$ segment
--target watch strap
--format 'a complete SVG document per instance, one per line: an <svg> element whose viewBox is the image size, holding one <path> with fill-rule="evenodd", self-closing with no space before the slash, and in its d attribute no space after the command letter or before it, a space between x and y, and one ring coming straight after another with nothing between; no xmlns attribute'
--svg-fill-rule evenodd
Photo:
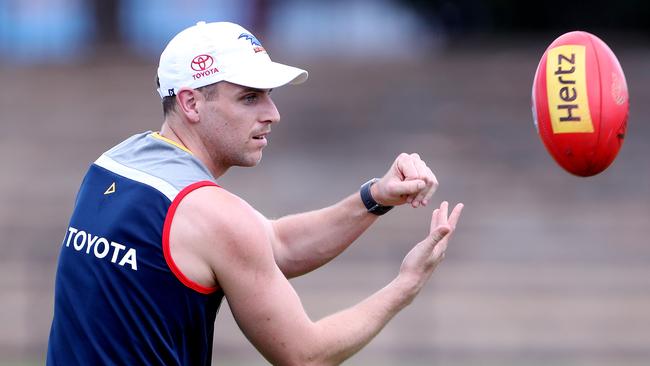
<svg viewBox="0 0 650 366"><path fill-rule="evenodd" d="M361 199L365 206L368 212L379 216L384 214L391 210L395 206L385 206L380 204L376 202L372 196L370 191L370 187L380 179L374 178L361 185L360 192Z"/></svg>

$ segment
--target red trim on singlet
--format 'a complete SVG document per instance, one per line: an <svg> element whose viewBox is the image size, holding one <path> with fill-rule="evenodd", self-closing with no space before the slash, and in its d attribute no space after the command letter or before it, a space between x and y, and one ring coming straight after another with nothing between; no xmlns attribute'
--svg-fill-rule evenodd
<svg viewBox="0 0 650 366"><path fill-rule="evenodd" d="M201 181L192 184L186 187L178 193L168 210L164 224L162 242L164 257L167 264L175 276L186 286L202 294L210 294L216 292L219 288L218 286L214 287L206 287L196 283L185 276L178 267L171 256L169 238L172 221L177 207L185 196L196 189L207 186L211 186L220 187L212 181Z"/></svg>

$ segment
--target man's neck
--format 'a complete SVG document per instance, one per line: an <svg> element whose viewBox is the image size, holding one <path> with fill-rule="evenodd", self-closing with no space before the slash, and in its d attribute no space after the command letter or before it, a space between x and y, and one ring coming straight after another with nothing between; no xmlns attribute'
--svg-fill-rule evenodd
<svg viewBox="0 0 650 366"><path fill-rule="evenodd" d="M227 168L220 167L210 158L210 154L206 150L199 137L194 136L188 131L184 131L178 128L174 128L171 124L165 121L161 127L160 132L161 136L172 141L185 149L189 151L205 165L213 176L214 178L218 178L226 172Z"/></svg>

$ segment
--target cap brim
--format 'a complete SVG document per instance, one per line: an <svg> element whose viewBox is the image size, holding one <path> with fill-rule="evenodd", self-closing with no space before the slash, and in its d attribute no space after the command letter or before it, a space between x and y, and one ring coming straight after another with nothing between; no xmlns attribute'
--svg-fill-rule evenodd
<svg viewBox="0 0 650 366"><path fill-rule="evenodd" d="M307 80L308 76L308 72L302 69L274 62L265 62L261 64L242 66L238 72L234 72L224 78L225 81L244 86L259 89L270 89L289 84L300 84Z"/></svg>

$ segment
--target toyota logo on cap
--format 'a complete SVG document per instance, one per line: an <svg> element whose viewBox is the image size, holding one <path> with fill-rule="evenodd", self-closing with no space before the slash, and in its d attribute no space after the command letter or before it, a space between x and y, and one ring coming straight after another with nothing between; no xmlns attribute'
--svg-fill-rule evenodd
<svg viewBox="0 0 650 366"><path fill-rule="evenodd" d="M210 67L213 63L213 59L210 55L204 54L196 56L192 61L191 64L191 68L195 71L204 71Z"/></svg>

